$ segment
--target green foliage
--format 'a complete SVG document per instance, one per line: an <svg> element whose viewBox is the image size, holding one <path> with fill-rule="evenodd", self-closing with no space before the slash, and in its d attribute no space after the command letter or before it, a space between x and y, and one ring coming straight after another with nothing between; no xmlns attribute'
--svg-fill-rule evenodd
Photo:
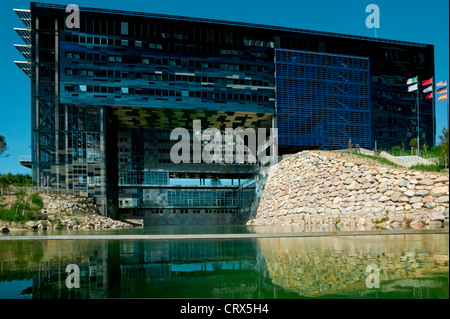
<svg viewBox="0 0 450 319"><path fill-rule="evenodd" d="M422 148L426 153L428 151L429 147L429 146L426 141L425 141L423 145L422 144Z"/></svg>
<svg viewBox="0 0 450 319"><path fill-rule="evenodd" d="M353 147L353 145L351 139L349 139L347 143L347 147L350 151Z"/></svg>
<svg viewBox="0 0 450 319"><path fill-rule="evenodd" d="M393 151L398 151L402 149L401 146L395 146L390 149Z"/></svg>
<svg viewBox="0 0 450 319"><path fill-rule="evenodd" d="M0 220L12 222L22 222L33 219L31 215L31 211L36 211L42 209L43 205L42 199L40 198L39 194L35 193L28 197L26 196L25 192L22 191L16 194L16 200L14 204L10 208L8 207L0 206Z"/></svg>
<svg viewBox="0 0 450 319"><path fill-rule="evenodd" d="M415 138L413 139L409 142L409 145L412 147L417 147L418 143L417 139Z"/></svg>
<svg viewBox="0 0 450 319"><path fill-rule="evenodd" d="M443 134L439 136L440 142L439 146L443 155L449 155L449 129L447 128L443 128L442 133Z"/></svg>
<svg viewBox="0 0 450 319"><path fill-rule="evenodd" d="M5 155L4 153L7 149L8 148L7 145L6 140L4 136L0 135L0 157L4 156Z"/></svg>
<svg viewBox="0 0 450 319"><path fill-rule="evenodd" d="M381 157L368 155L364 154L358 154L358 156L374 160L382 164L389 165L395 167L400 167L400 166L390 161L385 158Z"/></svg>
<svg viewBox="0 0 450 319"><path fill-rule="evenodd" d="M14 175L10 173L6 174L0 175L0 185L7 186L9 185L14 186L30 186L35 185L35 182L33 181L31 176L27 174L16 174Z"/></svg>
<svg viewBox="0 0 450 319"><path fill-rule="evenodd" d="M33 208L37 210L38 210L42 209L43 205L43 202L39 194L37 193L33 193L30 198L31 198L31 201L34 206Z"/></svg>

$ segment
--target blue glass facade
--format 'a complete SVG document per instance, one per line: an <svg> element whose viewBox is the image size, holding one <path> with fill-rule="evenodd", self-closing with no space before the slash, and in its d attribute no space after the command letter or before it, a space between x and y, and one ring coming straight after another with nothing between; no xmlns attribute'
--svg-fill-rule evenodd
<svg viewBox="0 0 450 319"><path fill-rule="evenodd" d="M371 148L370 93L370 82L369 59L364 57L337 55L295 50L276 49L276 113L280 145L294 145L334 149L345 148L349 140L361 147Z"/></svg>

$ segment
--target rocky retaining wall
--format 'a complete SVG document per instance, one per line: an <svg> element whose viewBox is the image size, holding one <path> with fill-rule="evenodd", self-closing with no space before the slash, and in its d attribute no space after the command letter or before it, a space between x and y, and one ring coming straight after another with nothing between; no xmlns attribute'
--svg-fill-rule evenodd
<svg viewBox="0 0 450 319"><path fill-rule="evenodd" d="M7 222L0 222L0 226L4 226L1 231L5 233L9 231L8 228L15 229L45 230L56 229L78 229L82 230L87 229L116 229L134 227L129 223L112 219L100 215L96 204L93 198L89 197L80 197L72 195L40 194L43 203L43 207L40 211L36 211L31 213L33 220L27 222L23 224L18 222L11 223Z"/></svg>
<svg viewBox="0 0 450 319"><path fill-rule="evenodd" d="M247 225L312 225L335 226L341 228L362 228L369 229L377 226L385 228L402 228L440 227L449 220L449 176L445 174L425 172L407 169L372 166L345 160L334 156L326 156L313 152L304 151L282 161L272 168L268 177L255 219L249 221Z"/></svg>

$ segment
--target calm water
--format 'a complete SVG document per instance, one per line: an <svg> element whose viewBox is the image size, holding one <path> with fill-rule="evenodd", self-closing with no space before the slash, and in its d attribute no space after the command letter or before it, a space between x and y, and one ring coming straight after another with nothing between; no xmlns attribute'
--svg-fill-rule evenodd
<svg viewBox="0 0 450 319"><path fill-rule="evenodd" d="M0 298L226 298L449 298L449 234L407 234L409 235L344 236L218 240L164 241L137 240L68 240L0 241ZM93 232L88 234L158 234L270 232L270 228L249 228L241 226L205 227L153 227L140 229ZM80 270L80 288L67 289L65 281L68 275L65 271L68 264L76 264ZM375 265L379 270L379 288L368 288L366 284L366 265ZM69 234L85 234L89 232L73 232Z"/></svg>

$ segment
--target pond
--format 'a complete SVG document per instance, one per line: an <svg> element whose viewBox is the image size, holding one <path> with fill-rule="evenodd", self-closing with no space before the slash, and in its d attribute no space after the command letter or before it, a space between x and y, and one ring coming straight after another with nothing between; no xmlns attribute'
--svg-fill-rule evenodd
<svg viewBox="0 0 450 319"><path fill-rule="evenodd" d="M0 241L0 298L24 299L75 298L235 298L243 299L356 298L405 298L410 299L449 298L449 232L436 234L410 234L337 236L268 238L165 240L76 239L58 240L41 240L38 233L33 234L37 240ZM91 232L70 232L70 234L166 234L269 233L274 228L235 226L192 227L152 227L137 229ZM80 288L67 288L75 280L70 269L66 272L68 265L74 265L79 271L78 282ZM67 234L68 232L48 232L52 234ZM22 235L25 233L12 233L8 236Z"/></svg>

